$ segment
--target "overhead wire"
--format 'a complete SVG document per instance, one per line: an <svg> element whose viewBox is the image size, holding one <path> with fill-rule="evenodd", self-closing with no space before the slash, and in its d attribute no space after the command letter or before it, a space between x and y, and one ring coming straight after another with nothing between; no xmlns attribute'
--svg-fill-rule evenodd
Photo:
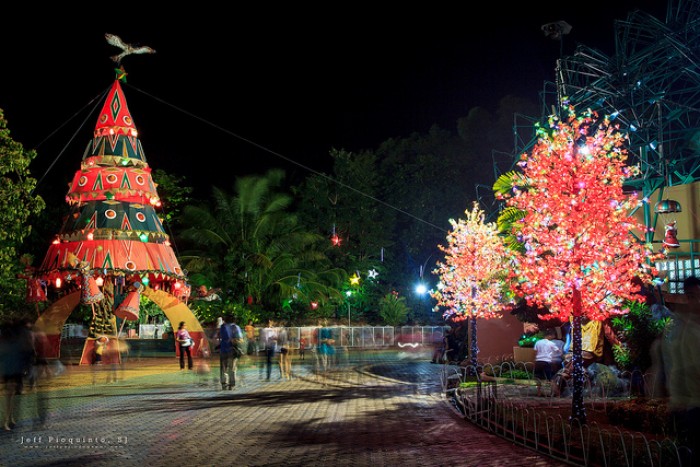
<svg viewBox="0 0 700 467"><path fill-rule="evenodd" d="M37 182L31 194L38 188L51 170L61 157L68 147L85 125L90 117L106 95L110 88L108 87L105 91L94 97L72 116L66 120L45 138L36 145L35 149L38 149L41 145L55 134L62 128L84 111L84 109L94 102L96 103L92 110L87 114L85 118L51 163L45 172Z"/></svg>
<svg viewBox="0 0 700 467"><path fill-rule="evenodd" d="M286 161L337 185L345 188L424 224L444 232L445 229L386 202L314 169L298 162L249 139L235 133L219 125L179 107L137 87L130 85L127 86L156 101L218 130L237 139ZM38 181L32 193L38 188L75 138L79 134L111 88L111 85L94 97L36 145L36 150L49 139L91 105L95 103L92 109L74 132L69 140L62 148ZM173 238L170 225L165 226ZM177 245L172 245L177 255Z"/></svg>
<svg viewBox="0 0 700 467"><path fill-rule="evenodd" d="M331 177L268 148L249 139L235 133L219 125L179 107L143 90L132 85L128 87L133 89L153 99L186 115L218 130L228 135L236 138L264 151L325 179L385 206L411 218L445 233L445 229L375 197Z"/></svg>

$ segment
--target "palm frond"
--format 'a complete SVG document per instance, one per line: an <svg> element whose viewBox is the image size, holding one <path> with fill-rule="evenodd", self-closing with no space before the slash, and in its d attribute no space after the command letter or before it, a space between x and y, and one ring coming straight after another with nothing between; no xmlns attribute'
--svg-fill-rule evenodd
<svg viewBox="0 0 700 467"><path fill-rule="evenodd" d="M505 196L510 194L514 186L514 178L517 172L513 171L509 171L500 175L496 180L493 185L493 190L496 195Z"/></svg>

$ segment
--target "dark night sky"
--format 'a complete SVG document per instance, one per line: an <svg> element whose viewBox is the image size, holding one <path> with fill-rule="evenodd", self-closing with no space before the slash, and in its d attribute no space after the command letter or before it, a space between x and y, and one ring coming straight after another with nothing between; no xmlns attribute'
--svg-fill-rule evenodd
<svg viewBox="0 0 700 467"><path fill-rule="evenodd" d="M385 139L427 131L433 123L450 130L474 105L493 109L500 98L510 93L535 100L545 81L552 81L561 44L545 37L540 28L545 23L563 20L574 26L562 45L566 55L579 42L610 54L614 48L613 22L637 7L665 20L665 1L615 1L593 0L586 2L478 2L478 8L467 2L432 2L423 4L364 8L356 3L311 8L266 5L259 11L241 10L234 3L225 10L203 7L196 11L168 9L154 13L143 11L128 3L80 10L75 7L42 8L41 19L25 12L4 18L16 28L1 28L0 101L12 138L40 154L32 166L33 176L66 186L80 162L95 125L97 108L91 111L90 101L108 89L114 79L114 63L108 58L120 51L105 41L104 33L118 34L125 42L151 46L158 52L153 55L131 55L122 62L127 72L126 97L150 165L187 177L193 186L230 188L236 176L262 172L271 166L306 172L297 163L315 170L328 170L330 148L356 150L376 148Z"/></svg>

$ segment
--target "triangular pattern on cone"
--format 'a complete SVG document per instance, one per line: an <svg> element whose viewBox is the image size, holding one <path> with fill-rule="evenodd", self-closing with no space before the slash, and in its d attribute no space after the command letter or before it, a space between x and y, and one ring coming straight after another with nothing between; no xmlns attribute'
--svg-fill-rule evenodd
<svg viewBox="0 0 700 467"><path fill-rule="evenodd" d="M70 212L55 240L50 246L40 270L44 273L52 272L70 281L75 276L69 272L75 268L66 260L70 252L88 263L90 270L109 269L111 273L128 275L149 274L153 280L169 290L173 280L185 280L183 272L169 243L169 239L155 210L161 204L144 153L119 80L115 80L99 115L92 140L87 146L80 168L75 174L66 197Z"/></svg>
<svg viewBox="0 0 700 467"><path fill-rule="evenodd" d="M80 167L75 173L65 198L70 210L49 248L40 267L29 277L47 285L51 303L35 324L40 332L46 333L52 352L50 358L59 358L62 326L74 307L81 303L92 308L92 316L80 363L95 364L95 342L102 336L107 336L117 345L122 331L117 331L117 318L128 320L138 320L140 293L128 289L127 284L143 284L142 294L162 309L171 322L186 321L191 334L197 341L195 348L198 357L209 353L209 346L201 325L186 303L190 288L156 210L160 205L160 200L118 77L111 87L98 118L92 138L84 151ZM121 361L118 350L113 361Z"/></svg>

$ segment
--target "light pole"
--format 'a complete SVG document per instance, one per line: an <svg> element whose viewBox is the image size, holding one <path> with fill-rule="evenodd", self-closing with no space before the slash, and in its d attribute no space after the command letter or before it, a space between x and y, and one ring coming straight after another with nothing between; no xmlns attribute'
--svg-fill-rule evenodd
<svg viewBox="0 0 700 467"><path fill-rule="evenodd" d="M433 255L429 255L420 267L419 272L419 278L420 282L415 286L415 292L420 296L421 305L425 299L429 291L427 286L424 280L424 272L426 268L428 262ZM432 315L429 311L426 317L429 323L432 324ZM430 311L430 302L428 299L428 306Z"/></svg>
<svg viewBox="0 0 700 467"><path fill-rule="evenodd" d="M350 298L352 294L352 291L348 290L347 292L346 290L346 296L348 297L347 301L348 313L348 328L350 328L351 318L351 313Z"/></svg>

